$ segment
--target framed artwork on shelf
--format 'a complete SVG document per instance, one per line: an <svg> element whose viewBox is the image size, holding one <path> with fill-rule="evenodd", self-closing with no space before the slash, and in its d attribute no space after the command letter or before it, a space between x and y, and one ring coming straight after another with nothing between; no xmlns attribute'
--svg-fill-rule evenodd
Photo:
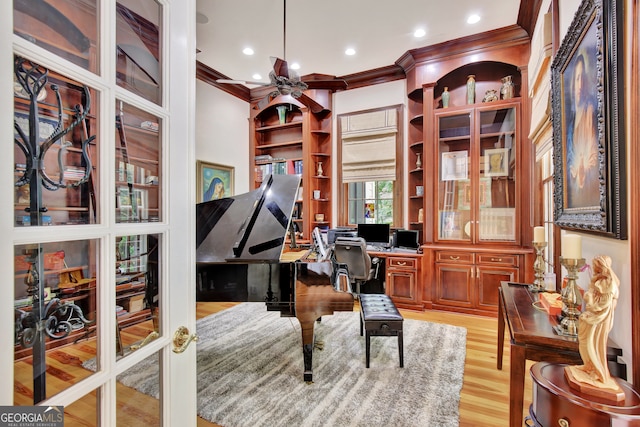
<svg viewBox="0 0 640 427"><path fill-rule="evenodd" d="M553 139L554 143L554 199L555 223L562 228L586 231L620 239L627 239L625 194L626 190L625 128L622 110L624 104L623 91L622 12L621 1L583 0L579 7L551 66Z"/></svg>
<svg viewBox="0 0 640 427"><path fill-rule="evenodd" d="M198 202L204 202L234 195L234 169L233 167L201 161L197 161L197 192Z"/></svg>
<svg viewBox="0 0 640 427"><path fill-rule="evenodd" d="M493 177L508 176L509 170L508 166L509 164L509 148L496 148L494 149L486 149L484 152L484 175L488 177Z"/></svg>
<svg viewBox="0 0 640 427"><path fill-rule="evenodd" d="M468 151L456 151L454 152L443 152L441 158L441 180L444 181L468 179Z"/></svg>
<svg viewBox="0 0 640 427"><path fill-rule="evenodd" d="M490 240L511 241L515 241L516 225L516 221L515 208L487 208L480 211L479 236L481 240Z"/></svg>

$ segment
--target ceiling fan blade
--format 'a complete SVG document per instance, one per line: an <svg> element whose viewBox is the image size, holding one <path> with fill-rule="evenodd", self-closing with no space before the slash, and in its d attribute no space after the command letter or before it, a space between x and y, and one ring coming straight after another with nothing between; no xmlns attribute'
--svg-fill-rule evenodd
<svg viewBox="0 0 640 427"><path fill-rule="evenodd" d="M271 59L273 66L274 71L276 76L282 77L289 78L289 71L288 66L286 61L276 57L271 57Z"/></svg>
<svg viewBox="0 0 640 427"><path fill-rule="evenodd" d="M229 84L241 84L245 85L249 84L254 85L266 86L271 85L268 83L251 81L247 81L228 79L218 79L217 78L216 83Z"/></svg>

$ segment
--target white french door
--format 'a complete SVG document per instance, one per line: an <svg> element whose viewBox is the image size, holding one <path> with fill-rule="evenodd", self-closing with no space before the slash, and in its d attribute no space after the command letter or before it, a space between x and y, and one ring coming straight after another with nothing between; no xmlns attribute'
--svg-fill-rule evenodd
<svg viewBox="0 0 640 427"><path fill-rule="evenodd" d="M0 259L3 263L0 273L0 343L15 343L13 350L0 352L0 363L5 379L0 387L0 405L30 406L30 392L39 405L63 405L66 420L76 419L76 425L137 425L128 413L146 413L148 403L159 425L196 425L196 377L195 342L175 352L174 335L180 327L195 333L195 28L195 0L47 0L43 2L16 0L0 3L0 128L5 137L0 162ZM42 139L55 134L57 122L72 129L51 148L53 159L30 162L16 139L44 147L36 137L28 135L26 123L35 116ZM159 400L140 392L140 400L132 401L122 382L145 368L159 391ZM36 77L46 71L49 83L37 98L27 96L16 75ZM67 370L55 344L75 345L85 371ZM16 320L16 316L37 319L38 328ZM64 307L80 310L82 316L68 315ZM65 372L84 372L76 379L66 377ZM74 105L91 109L84 117ZM20 134L13 125L20 120L24 125ZM38 105L38 117L31 113L31 105ZM49 178L54 183L31 184ZM128 411L116 410L123 402ZM40 187L60 187L58 191ZM62 107L58 108L58 91Z"/></svg>

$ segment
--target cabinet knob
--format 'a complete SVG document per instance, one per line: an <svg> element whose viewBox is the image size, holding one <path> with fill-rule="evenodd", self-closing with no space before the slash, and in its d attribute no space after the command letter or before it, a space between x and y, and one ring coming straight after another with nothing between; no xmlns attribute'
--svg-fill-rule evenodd
<svg viewBox="0 0 640 427"><path fill-rule="evenodd" d="M456 261L460 259L460 257L458 256L450 256L450 259Z"/></svg>
<svg viewBox="0 0 640 427"><path fill-rule="evenodd" d="M405 266L406 264L406 262L402 262L398 261L396 264L400 266Z"/></svg>
<svg viewBox="0 0 640 427"><path fill-rule="evenodd" d="M567 419L563 418L562 418L558 420L558 425L561 427L569 427L570 425L569 421Z"/></svg>

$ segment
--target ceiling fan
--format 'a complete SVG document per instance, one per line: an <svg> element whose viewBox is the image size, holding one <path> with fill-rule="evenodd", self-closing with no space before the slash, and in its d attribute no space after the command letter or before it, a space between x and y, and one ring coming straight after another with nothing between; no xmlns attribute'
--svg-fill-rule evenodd
<svg viewBox="0 0 640 427"><path fill-rule="evenodd" d="M294 98L297 99L315 113L322 111L325 108L303 92L308 89L329 89L333 90L346 88L347 82L342 79L311 79L304 81L299 77L295 71L289 69L286 59L286 0L283 0L284 4L283 23L283 56L284 60L277 57L270 57L273 66L273 70L269 72L270 83L251 81L245 81L225 79L220 79L216 80L217 83L230 84L248 84L262 86L274 86L275 90L271 92L257 104L258 110L262 108L274 97L280 95L289 95Z"/></svg>

